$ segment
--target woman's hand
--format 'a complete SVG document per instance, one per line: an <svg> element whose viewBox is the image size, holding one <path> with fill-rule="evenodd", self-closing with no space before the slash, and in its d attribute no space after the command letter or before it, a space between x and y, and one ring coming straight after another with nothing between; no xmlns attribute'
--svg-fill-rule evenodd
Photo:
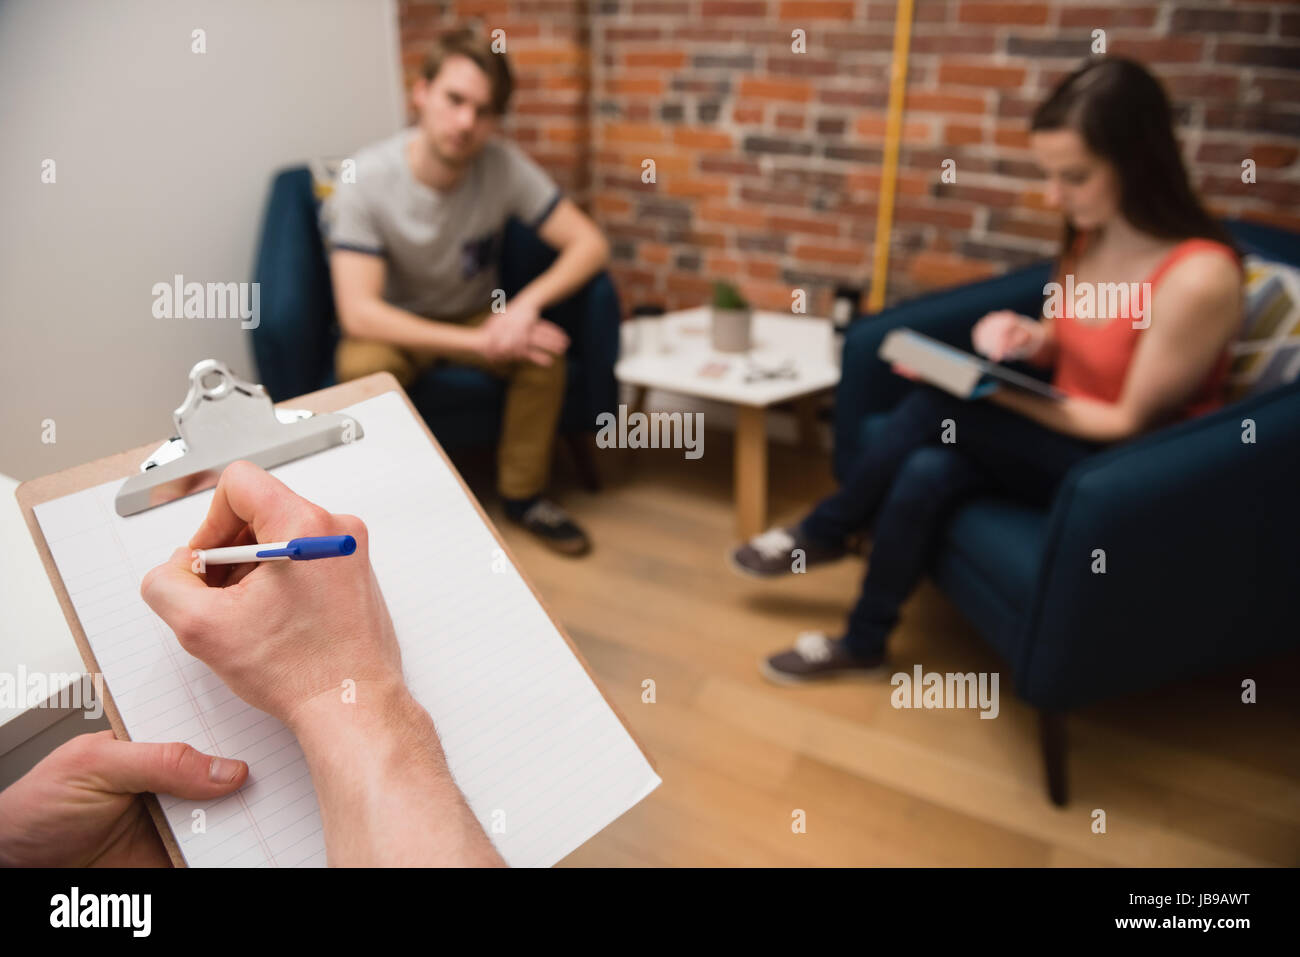
<svg viewBox="0 0 1300 957"><path fill-rule="evenodd" d="M187 744L118 741L111 730L80 735L57 748L25 775L0 794L0 866L62 866L170 866L170 859L140 794L144 792L163 793L197 801L222 797L244 785L250 770L245 762L205 755Z"/></svg>
<svg viewBox="0 0 1300 957"><path fill-rule="evenodd" d="M1008 310L999 310L986 315L976 323L972 331L972 343L975 351L994 361L1029 359L1041 350L1047 339L1047 330L1042 323Z"/></svg>

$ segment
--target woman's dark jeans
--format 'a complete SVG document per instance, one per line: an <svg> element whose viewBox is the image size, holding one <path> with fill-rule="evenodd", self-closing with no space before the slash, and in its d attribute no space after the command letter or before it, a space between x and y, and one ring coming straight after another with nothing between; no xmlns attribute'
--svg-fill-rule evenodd
<svg viewBox="0 0 1300 957"><path fill-rule="evenodd" d="M848 535L874 525L873 546L862 592L848 619L846 639L849 652L864 657L881 653L901 606L921 578L941 528L959 502L976 491L1000 492L1032 504L1046 505L1071 466L1104 446L1068 437L985 400L963 401L928 385L915 385L889 414L876 439L864 450L839 491L820 502L800 524L801 534L822 545L841 546ZM951 445L942 441L951 419Z"/></svg>

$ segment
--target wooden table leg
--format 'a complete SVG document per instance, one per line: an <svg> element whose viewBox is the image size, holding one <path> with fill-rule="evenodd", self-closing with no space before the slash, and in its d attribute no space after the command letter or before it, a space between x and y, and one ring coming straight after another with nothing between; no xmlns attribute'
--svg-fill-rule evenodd
<svg viewBox="0 0 1300 957"><path fill-rule="evenodd" d="M629 414L644 411L647 392L647 387L638 385L633 387L632 401L628 410Z"/></svg>
<svg viewBox="0 0 1300 957"><path fill-rule="evenodd" d="M815 393L802 396L795 400L795 408L798 424L800 445L803 451L810 452L820 451L821 447L819 426L817 415L820 395Z"/></svg>
<svg viewBox="0 0 1300 957"><path fill-rule="evenodd" d="M764 531L767 516L768 467L767 458L766 411L763 407L737 406L735 454L735 488L737 531L742 540L746 540Z"/></svg>

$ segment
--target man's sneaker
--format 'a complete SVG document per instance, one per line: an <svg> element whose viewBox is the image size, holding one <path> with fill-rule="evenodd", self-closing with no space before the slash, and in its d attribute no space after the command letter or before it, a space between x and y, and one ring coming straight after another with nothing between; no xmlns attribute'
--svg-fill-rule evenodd
<svg viewBox="0 0 1300 957"><path fill-rule="evenodd" d="M800 537L797 528L774 528L733 549L729 555L732 567L743 574L758 577L773 577L793 572L797 561L801 561L801 569L806 570L816 565L837 560L849 553L844 547L832 548L816 544ZM801 550L803 555L795 555L796 550Z"/></svg>
<svg viewBox="0 0 1300 957"><path fill-rule="evenodd" d="M821 632L805 632L800 634L792 649L770 656L760 663L760 672L771 681L782 684L795 684L840 677L874 677L882 672L886 664L883 652L867 658L858 658L848 652L843 638L831 639Z"/></svg>
<svg viewBox="0 0 1300 957"><path fill-rule="evenodd" d="M552 550L568 556L580 556L590 551L591 545L586 534L558 504L544 498L537 501L523 512L522 516L514 520L533 534Z"/></svg>

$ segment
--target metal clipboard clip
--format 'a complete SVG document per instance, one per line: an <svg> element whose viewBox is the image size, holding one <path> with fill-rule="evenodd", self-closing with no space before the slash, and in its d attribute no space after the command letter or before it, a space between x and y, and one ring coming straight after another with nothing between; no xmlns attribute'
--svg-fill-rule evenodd
<svg viewBox="0 0 1300 957"><path fill-rule="evenodd" d="M237 378L224 363L209 358L196 364L189 373L189 391L183 404L172 413L177 435L161 446L141 464L140 473L129 477L116 494L116 511L123 518L215 486L224 467L239 459L248 460L266 469L363 437L361 423L342 413L314 413L297 410L276 410L263 387Z"/></svg>

